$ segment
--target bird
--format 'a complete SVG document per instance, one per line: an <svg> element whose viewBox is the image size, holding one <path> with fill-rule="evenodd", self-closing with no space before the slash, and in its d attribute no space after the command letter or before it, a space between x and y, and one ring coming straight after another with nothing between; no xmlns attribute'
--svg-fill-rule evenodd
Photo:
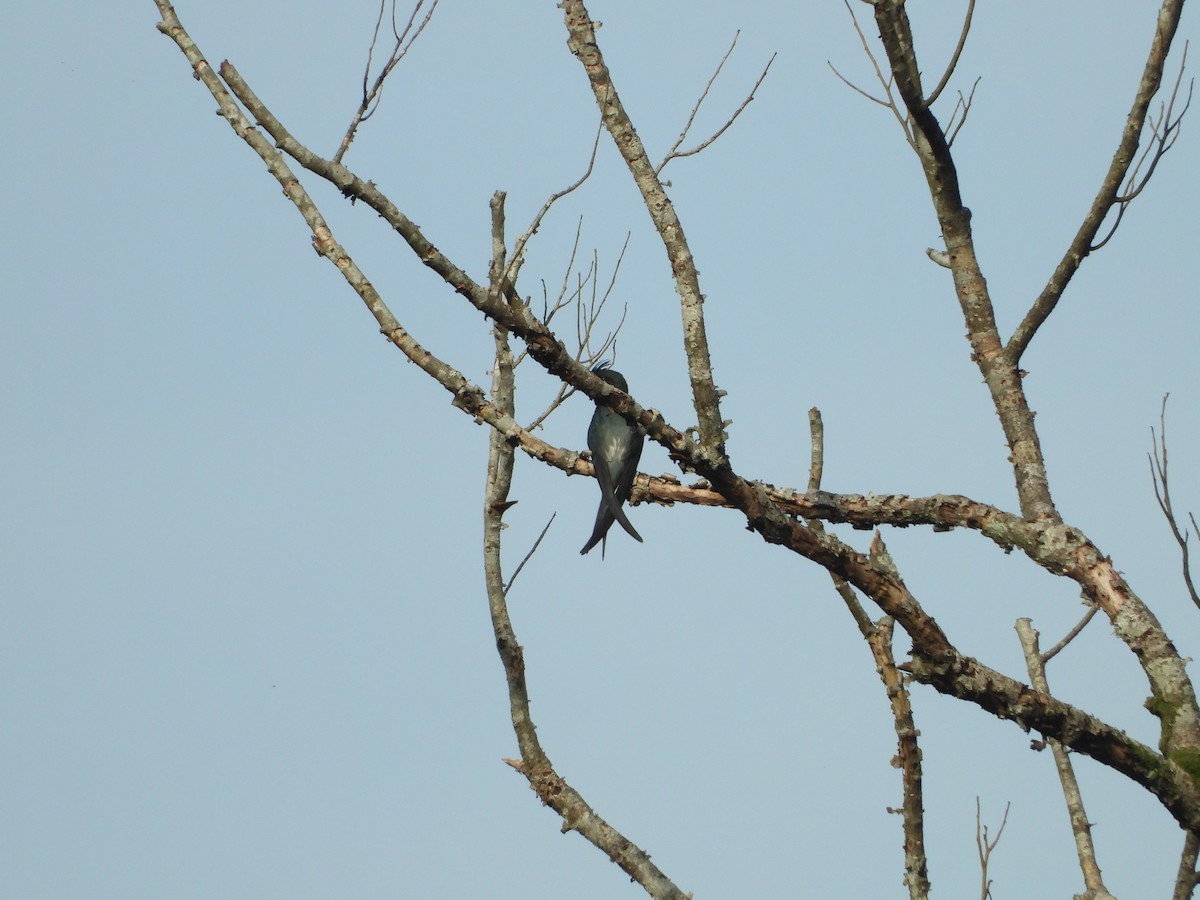
<svg viewBox="0 0 1200 900"><path fill-rule="evenodd" d="M607 534L614 521L618 521L627 533L640 543L644 541L628 519L622 507L629 498L643 449L644 437L637 427L608 407L597 405L588 430L587 440L601 493L601 498L592 535L579 553L587 554L597 543L601 543L603 560ZM611 367L611 363L604 361L593 368L592 372L609 384L624 392L628 392L627 380Z"/></svg>

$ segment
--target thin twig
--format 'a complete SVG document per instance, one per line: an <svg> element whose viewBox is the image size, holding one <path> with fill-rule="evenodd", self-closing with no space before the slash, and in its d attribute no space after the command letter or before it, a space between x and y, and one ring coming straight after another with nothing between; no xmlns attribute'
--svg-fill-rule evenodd
<svg viewBox="0 0 1200 900"><path fill-rule="evenodd" d="M543 313L541 318L543 323L548 325L559 311L575 302L580 292L578 288L568 295L570 278L581 241L583 218L582 214L578 220L569 257L565 266L563 280L553 305L549 304L545 281L542 281L543 301ZM583 277L586 281L596 270L590 267Z"/></svg>
<svg viewBox="0 0 1200 900"><path fill-rule="evenodd" d="M1098 607L1092 606L1075 626L1058 642L1052 648L1041 655L1041 660L1043 665L1047 663L1057 655L1079 635L1099 611Z"/></svg>
<svg viewBox="0 0 1200 900"><path fill-rule="evenodd" d="M977 77L969 93L965 98L961 91L958 92L958 99L947 124L947 146L952 147L955 140L967 120L976 90L982 78Z"/></svg>
<svg viewBox="0 0 1200 900"><path fill-rule="evenodd" d="M593 251L593 260L587 272L580 275L579 284L571 294L571 300L576 303L577 333L578 343L574 358L591 369L613 348L626 319L628 308L624 307L616 328L609 332L597 350L590 347L592 333L614 288L619 270L629 243L630 233L628 233L612 272L608 285L603 294L597 299L597 279L599 268L598 255ZM540 428L550 415L575 393L575 388L565 383L560 383L554 397L546 409L526 427L527 432ZM592 298L590 303L585 304L582 297L586 285L591 282ZM562 304L561 298L552 311L557 311ZM567 287L564 279L564 293Z"/></svg>
<svg viewBox="0 0 1200 900"><path fill-rule="evenodd" d="M777 55L773 54L747 96L723 125L708 138L689 150L677 152L687 136L704 101L734 49L740 34L740 30L735 33L729 49L721 60L703 90L698 100L691 110L684 127L673 145L655 170L655 175L660 175L665 166L673 159L685 157L697 154L717 140L735 121L754 98L757 91L765 79L769 70Z"/></svg>
<svg viewBox="0 0 1200 900"><path fill-rule="evenodd" d="M554 193L546 200L528 228L517 240L509 264L506 279L508 286L515 286L520 269L524 262L525 249L528 243L537 232L545 216L556 202L576 190L589 178L593 171L602 129L598 126L585 172L575 181L565 188Z"/></svg>
<svg viewBox="0 0 1200 900"><path fill-rule="evenodd" d="M1182 118L1190 108L1194 90L1194 79L1190 80L1187 97L1178 116L1173 114L1186 65L1186 60L1189 43L1185 42L1180 67L1172 93L1167 104L1160 104L1158 116L1148 122L1151 133L1151 138L1130 173L1125 191L1114 199L1119 203L1126 205L1145 189L1161 157L1173 147L1179 136ZM1149 157L1150 166L1145 175L1140 175L1142 167Z"/></svg>
<svg viewBox="0 0 1200 900"><path fill-rule="evenodd" d="M1173 113L1186 64L1188 45L1185 41L1183 57L1172 94L1166 105L1160 104L1158 116L1148 121L1151 138L1131 169L1122 192L1114 196L1113 201L1117 208L1115 220L1104 237L1095 241L1090 248L1090 253L1098 250L1107 244L1115 234L1130 203L1145 189L1164 155L1169 151L1179 137L1181 120L1189 109L1193 94L1194 81L1190 81L1187 98L1178 116ZM1148 159L1149 165L1144 175L1140 173Z"/></svg>
<svg viewBox="0 0 1200 900"><path fill-rule="evenodd" d="M737 108L728 120L708 138L689 150L672 153L670 158L681 158L698 154L712 144L726 132L754 99L757 91L765 79L772 64L777 57L777 53L773 53L748 95ZM667 163L660 164L658 171Z"/></svg>
<svg viewBox="0 0 1200 900"><path fill-rule="evenodd" d="M894 109L894 104L888 100L881 99L871 94L864 89L847 79L833 64L830 60L827 60L827 65L835 75L838 78L847 86L868 100L884 107Z"/></svg>
<svg viewBox="0 0 1200 900"><path fill-rule="evenodd" d="M553 513L524 557L514 570L510 578L504 587L504 592L506 597L517 577L526 564L532 557L547 533L556 516L556 512Z"/></svg>
<svg viewBox="0 0 1200 900"><path fill-rule="evenodd" d="M979 861L981 868L981 900L989 900L991 893L990 889L992 882L988 877L988 868L990 857L1000 840L1006 823L1011 803L1007 803L1002 821L994 839L989 841L987 826L982 824L981 819L980 802L977 795L976 800L976 841Z"/></svg>
<svg viewBox="0 0 1200 900"><path fill-rule="evenodd" d="M388 0L381 0L378 14L364 69L361 101L333 158L333 163L340 163L355 137L359 126L366 121L377 111L386 79L411 48L428 24L440 0L432 0L430 7L423 20L414 29L415 18L426 0L417 0L407 24L401 33L396 30L395 15L396 8L395 0L391 0L392 8L392 27L395 43L387 61L380 71L373 84L369 84L372 63L382 21L384 7Z"/></svg>
<svg viewBox="0 0 1200 900"><path fill-rule="evenodd" d="M936 101L946 86L955 70L962 53L971 26L975 4L975 0L969 0L968 6L963 25L957 45L939 83L925 101L925 108L931 107Z"/></svg>
<svg viewBox="0 0 1200 900"><path fill-rule="evenodd" d="M736 46L740 33L740 29L735 32L730 46L706 84L698 100L691 110L685 124L676 141L656 169L656 174L660 174L662 170L675 152L686 138L702 104Z"/></svg>
<svg viewBox="0 0 1200 900"><path fill-rule="evenodd" d="M905 136L906 141L915 152L917 148L908 117L902 114L893 94L893 80L884 76L878 61L866 37L848 0L842 0L851 17L854 28L864 51L874 70L877 79L884 91L885 100L877 98L848 80L827 59L827 64L837 77L854 90L866 98L887 108L893 113Z"/></svg>
<svg viewBox="0 0 1200 900"><path fill-rule="evenodd" d="M1186 529L1180 529L1169 492L1167 442L1165 420L1165 412L1169 393L1164 395L1160 412L1160 434L1156 437L1153 426L1151 430L1153 452L1149 455L1151 474L1155 498L1168 523L1174 538L1180 549L1184 582L1194 604L1200 609L1200 597L1194 584L1190 569L1189 541L1190 535ZM1196 526L1195 518L1188 514L1194 530Z"/></svg>

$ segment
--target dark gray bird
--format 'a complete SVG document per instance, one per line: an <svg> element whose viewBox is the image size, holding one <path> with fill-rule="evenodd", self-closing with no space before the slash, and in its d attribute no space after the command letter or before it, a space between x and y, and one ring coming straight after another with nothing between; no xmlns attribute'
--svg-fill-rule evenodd
<svg viewBox="0 0 1200 900"><path fill-rule="evenodd" d="M629 498L643 447L644 440L640 431L621 416L607 407L597 406L589 427L587 440L602 495L592 535L580 552L586 555L597 543L601 543L603 559L607 534L614 521L618 521L627 533L639 542L643 540L629 521L622 507ZM629 392L626 379L605 361L591 370L606 382L624 392Z"/></svg>

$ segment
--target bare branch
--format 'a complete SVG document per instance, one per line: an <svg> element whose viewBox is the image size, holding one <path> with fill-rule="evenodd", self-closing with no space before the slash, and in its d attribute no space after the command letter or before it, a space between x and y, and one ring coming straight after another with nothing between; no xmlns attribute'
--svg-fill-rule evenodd
<svg viewBox="0 0 1200 900"><path fill-rule="evenodd" d="M698 100L691 110L684 127L677 139L662 161L655 169L655 173L659 174L685 139L696 117L700 108L712 87L736 46L741 30L737 30L733 38L730 47L720 61L712 75L706 84Z"/></svg>
<svg viewBox="0 0 1200 900"><path fill-rule="evenodd" d="M570 281L579 247L582 233L583 215L578 219L571 250L564 271L563 280L552 307L549 302L545 281L542 281L543 303L543 312L541 319L543 323L548 325L559 311L575 302L582 289L582 283L591 278L595 271L594 264L581 276L582 280L581 285L573 291L570 290Z"/></svg>
<svg viewBox="0 0 1200 900"><path fill-rule="evenodd" d="M666 252L680 300L684 344L694 407L697 415L700 448L716 465L723 466L726 460L724 421L721 414L718 390L713 380L711 357L706 331L698 272L680 220L620 99L597 42L594 25L583 0L563 0L564 21L568 32L568 46L584 68L599 106L602 121L627 165Z"/></svg>
<svg viewBox="0 0 1200 900"><path fill-rule="evenodd" d="M504 594L507 595L516 579L519 574L537 550L553 522L557 513L553 513L525 556L513 571L513 573L504 587Z"/></svg>
<svg viewBox="0 0 1200 900"><path fill-rule="evenodd" d="M1043 666L1056 656L1078 636L1099 611L1098 607L1092 606L1076 625L1057 643L1049 650L1041 654L1041 661Z"/></svg>
<svg viewBox="0 0 1200 900"><path fill-rule="evenodd" d="M971 26L975 4L975 0L969 0L968 6L960 36L956 47L940 81L925 101L925 108L931 107L937 100L948 83L956 68L965 44Z"/></svg>
<svg viewBox="0 0 1200 900"><path fill-rule="evenodd" d="M808 412L810 428L810 471L807 489L810 493L820 490L823 477L824 461L824 433L823 420L820 411L817 407L811 407Z"/></svg>
<svg viewBox="0 0 1200 900"><path fill-rule="evenodd" d="M848 581L831 572L834 588L844 602L867 642L891 706L898 750L893 762L902 772L903 802L900 810L889 810L902 814L905 855L905 872L903 880L909 891L910 900L926 900L929 895L928 865L924 842L922 758L908 689L896 664L893 649L894 619L887 615L872 623ZM823 421L819 410L815 407L809 409L811 456L808 492L819 491L823 473L824 441ZM872 559L878 565L889 567L894 576L899 577L877 531L872 548ZM816 519L807 521L808 526L819 533L824 533L823 523Z"/></svg>
<svg viewBox="0 0 1200 900"><path fill-rule="evenodd" d="M649 855L602 819L554 768L539 741L531 714L523 654L508 612L500 556L503 511L511 506L508 496L511 484L515 451L498 430L490 432L484 519L484 558L486 586L493 628L508 687L511 717L522 759L514 768L525 776L541 801L562 816L562 832L574 830L604 853L653 897L683 900L688 898L651 860ZM503 328L494 328L497 351L491 396L502 413L510 418L514 415L512 354Z"/></svg>
<svg viewBox="0 0 1200 900"><path fill-rule="evenodd" d="M835 67L831 61L827 60L827 65L834 74L840 80L847 86L868 100L879 105L895 110L894 103L874 96L862 88L850 81Z"/></svg>
<svg viewBox="0 0 1200 900"><path fill-rule="evenodd" d="M1007 817L1011 804L1007 803L1002 821L994 839L989 840L987 826L981 823L980 799L976 796L976 840L978 856L981 870L981 900L988 900L992 897L990 889L992 883L988 876L988 868L990 857L1000 840L1007 821Z"/></svg>
<svg viewBox="0 0 1200 900"><path fill-rule="evenodd" d="M378 108L386 79L407 53L428 24L440 0L432 0L428 11L420 23L414 28L416 17L426 0L417 0L403 32L397 32L395 23L396 0L390 0L392 8L391 20L395 43L387 61L383 66L373 84L369 83L374 54L378 40L385 5L389 0L381 0L364 70L361 101L333 158L333 163L340 163L348 150L360 125L369 119Z"/></svg>
<svg viewBox="0 0 1200 900"><path fill-rule="evenodd" d="M1081 793L1069 755L1060 742L1052 737L1047 737L1055 762L1068 813L1087 896L1093 898L1108 896L1097 861L1091 834L1091 825L1085 811ZM1028 618L1019 618L1015 626L1022 648L1032 686L1043 693L1050 694L1044 666L1046 656L1040 653L1038 645L1039 635Z"/></svg>
<svg viewBox="0 0 1200 900"><path fill-rule="evenodd" d="M505 215L505 206L506 192L496 190L489 204L492 228L492 257L489 273L489 293L494 301L501 293L506 274Z"/></svg>
<svg viewBox="0 0 1200 900"><path fill-rule="evenodd" d="M983 376L1009 446L1013 475L1023 514L1029 519L1061 519L1051 496L1043 453L1017 366L1003 352L987 282L975 252L970 210L964 202L951 149L940 123L925 104L921 74L904 0L876 0L873 6L881 41L887 54L896 90L908 113L909 124L950 261L954 287L967 330L971 356Z"/></svg>
<svg viewBox="0 0 1200 900"><path fill-rule="evenodd" d="M885 107L891 111L899 124L910 147L915 153L917 149L909 118L901 112L893 93L893 80L884 76L877 59L866 37L848 0L842 0L851 17L852 23L864 51L874 70L877 79L883 89L885 99L877 98L848 80L827 60L827 65L842 82L869 100Z"/></svg>
<svg viewBox="0 0 1200 900"><path fill-rule="evenodd" d="M1127 205L1119 203L1118 192L1137 156L1137 150L1146 122L1150 104L1161 84L1167 57L1176 33L1184 0L1164 0L1157 16L1155 33L1138 88L1115 152L1095 198L1077 232L1044 288L1008 341L1005 349L1015 364L1019 361L1033 337L1055 308L1068 284L1086 257L1110 238L1112 232L1097 245L1096 236L1114 204L1118 207L1118 225Z"/></svg>
<svg viewBox="0 0 1200 900"><path fill-rule="evenodd" d="M593 259L586 273L580 274L578 286L570 293L569 300L564 300L567 284L566 276L559 298L550 312L550 317L568 301L576 304L576 318L577 346L574 358L591 370L612 349L625 322L628 309L624 307L616 327L608 333L598 348L591 348L591 336L601 317L605 306L613 290L631 236L628 232L613 269L607 288L601 296L597 297L599 266L598 255L593 251ZM539 428L553 412L575 392L575 387L565 383L560 383L555 396L545 410L526 427L530 431ZM583 297L586 286L591 283L591 301L585 304ZM549 316L542 320L549 323Z"/></svg>
<svg viewBox="0 0 1200 900"><path fill-rule="evenodd" d="M1175 885L1171 900L1190 900L1200 877L1197 871L1197 860L1200 853L1200 837L1194 832L1187 832L1182 852Z"/></svg>
<svg viewBox="0 0 1200 900"><path fill-rule="evenodd" d="M928 861L924 843L923 776L922 755L918 742L919 732L915 725L909 691L901 671L896 664L893 649L894 618L886 616L875 622L873 628L866 638L891 705L898 750L893 763L902 772L903 800L901 812L904 834L904 883L908 889L910 900L928 900L931 888L928 876ZM898 579L899 573L877 530L871 546L870 557L875 564L889 571Z"/></svg>
<svg viewBox="0 0 1200 900"><path fill-rule="evenodd" d="M1188 42L1185 42L1180 67L1172 93L1167 104L1160 104L1158 115L1148 123L1151 134L1151 139L1130 172L1124 192L1115 198L1118 204L1127 205L1146 187L1159 161L1174 145L1178 137L1182 120L1189 109L1193 97L1194 79L1189 80L1187 97L1179 114L1174 115L1174 107L1178 99L1183 75L1186 69ZM1144 177L1140 173L1148 158L1151 162Z"/></svg>
<svg viewBox="0 0 1200 900"><path fill-rule="evenodd" d="M1160 436L1156 438L1155 432L1152 427L1152 452L1149 456L1153 487L1156 500L1171 530L1173 536L1180 549L1184 582L1194 604L1200 609L1200 597L1193 581L1190 569L1189 541L1190 535L1186 529L1180 529L1173 507L1169 491L1168 470L1168 456L1166 438L1165 413L1169 393L1164 395L1160 415ZM1195 519L1189 515L1194 530L1196 526Z"/></svg>
<svg viewBox="0 0 1200 900"><path fill-rule="evenodd" d="M532 312L506 292L503 302L452 263L379 189L344 167L319 158L290 135L227 63L221 74L271 140L249 122L183 28L167 0L155 0L164 18L159 28L177 43L196 75L212 93L229 125L258 155L309 224L317 251L330 260L368 306L389 339L454 394L454 405L492 426L508 445L565 470L590 473L592 467L573 453L535 439L458 373L431 358L399 324L341 246L282 157L284 152L349 196L367 203L406 241L418 259L479 310L523 340L540 365L646 431L688 470L709 481L712 495L742 512L753 531L842 577L899 623L913 640L913 658L905 667L920 681L1021 725L1050 734L1147 787L1185 828L1200 829L1200 792L1177 764L1082 711L1041 694L960 653L894 572L834 537L819 534L797 521L766 485L739 477L723 454L723 444L702 446L580 364ZM1152 710L1164 726L1160 745L1170 754L1195 752L1197 706L1182 661L1156 621L1111 562L1085 536L1054 518L1031 515L973 523L968 518L946 525L978 528L1003 545L1041 535L1042 542L1022 547L1052 570L1078 581L1087 599L1101 607L1146 671L1158 703ZM673 220L650 202L657 198L669 206L659 182L649 185L644 150L630 151L625 138L637 138L619 105L595 45L591 22L575 0L565 0L572 47L584 63L603 114L646 197L677 274L680 293L699 301L698 282L685 246L664 224ZM957 285L969 246L956 244L954 204L939 207L939 220L949 217L948 242ZM977 508L938 497L924 511L931 522L944 524ZM897 85L907 104L920 93L915 60L898 63ZM690 354L700 345L705 351L697 372L708 373L708 387L714 394L705 341L696 344L685 302L685 344ZM886 30L903 11L896 0L876 0ZM957 193L952 167L932 173L930 181ZM938 133L910 107L915 122L935 141ZM943 143L930 158L934 167L948 164ZM819 516L829 497L818 496L806 508ZM898 33L889 33L884 45L901 53ZM859 498L861 508L875 512L874 498ZM703 404L703 393L694 391L698 408L720 412Z"/></svg>
<svg viewBox="0 0 1200 900"><path fill-rule="evenodd" d="M677 139L655 171L655 175L660 175L665 166L673 159L696 155L717 140L736 120L754 98L757 91L765 79L769 70L777 55L773 54L747 96L723 125L708 138L689 150L677 152L690 130L701 106L735 47L740 31L736 32L730 47L705 86L700 97L690 112L684 127Z"/></svg>
<svg viewBox="0 0 1200 900"><path fill-rule="evenodd" d="M947 123L947 146L952 147L955 140L967 120L976 90L982 78L976 78L969 93L965 98L961 91L958 92L958 100Z"/></svg>
<svg viewBox="0 0 1200 900"><path fill-rule="evenodd" d="M809 481L809 492L819 490L823 471L824 440L823 423L820 412L815 406L809 410L811 459ZM860 603L852 587L846 580L831 572L831 576L835 589L843 601L863 636L868 639L875 630L875 625ZM806 519L807 526L818 534L825 534L824 526L820 519Z"/></svg>
<svg viewBox="0 0 1200 900"><path fill-rule="evenodd" d="M545 202L526 231L516 242L506 277L508 284L515 287L519 271L524 262L524 252L529 241L537 232L545 216L558 200L576 190L589 178L593 171L601 133L598 127L594 140L587 167L582 176L567 187L551 195Z"/></svg>
<svg viewBox="0 0 1200 900"><path fill-rule="evenodd" d="M1129 205L1147 186L1161 159L1177 140L1182 119L1190 107L1194 82L1189 80L1188 94L1183 108L1176 117L1173 112L1184 73L1188 46L1185 41L1183 57L1170 100L1166 105L1160 104L1158 115L1147 123L1152 136L1129 173L1122 193L1113 198L1117 212L1115 218L1106 235L1092 243L1089 252L1095 252L1107 244L1116 233ZM1144 175L1140 173L1148 159L1150 163Z"/></svg>

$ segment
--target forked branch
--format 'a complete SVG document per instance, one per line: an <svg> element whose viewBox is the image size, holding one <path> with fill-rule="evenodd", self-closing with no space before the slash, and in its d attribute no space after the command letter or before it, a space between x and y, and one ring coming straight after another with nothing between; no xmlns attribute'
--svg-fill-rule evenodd
<svg viewBox="0 0 1200 900"><path fill-rule="evenodd" d="M891 707L898 748L893 763L902 773L902 807L888 810L902 816L904 839L904 883L908 889L910 900L927 900L931 888L928 876L928 861L924 843L923 780L922 757L908 688L896 663L893 650L894 619L888 615L872 622L850 584L834 572L830 572L835 591L843 601L868 645ZM819 491L823 472L824 442L823 421L819 410L814 407L809 410L811 456L808 492ZM871 555L876 564L887 567L898 579L898 575L877 530ZM825 534L823 523L817 519L809 519L807 525L819 534Z"/></svg>
<svg viewBox="0 0 1200 900"><path fill-rule="evenodd" d="M1048 737L1047 742L1050 746L1057 770L1076 846L1078 859L1088 897L1108 896L1097 861L1088 818L1084 806L1082 796L1067 749L1056 738ZM1020 640L1032 686L1043 693L1050 694L1045 669L1046 655L1041 653L1038 646L1039 636L1029 618L1020 618L1015 626Z"/></svg>
<svg viewBox="0 0 1200 900"><path fill-rule="evenodd" d="M1138 157L1137 150L1146 125L1151 102L1161 86L1165 65L1178 25L1185 0L1164 0L1157 17L1155 33L1136 93L1115 152L1095 198L1070 244L1045 286L1007 343L1006 348L1014 363L1019 361L1037 331L1055 309L1064 291L1085 258L1095 249L1111 238L1111 233L1097 244L1097 234L1114 206L1118 207L1116 227L1128 203L1145 185L1157 162L1172 144L1182 113L1174 118L1168 113L1161 119L1151 146L1157 147L1146 175L1127 188L1124 194L1128 199L1122 204L1120 191ZM1182 81L1183 64L1167 109L1173 111ZM1192 96L1189 84L1188 103Z"/></svg>
<svg viewBox="0 0 1200 900"><path fill-rule="evenodd" d="M556 770L539 742L531 713L523 654L507 609L506 596L508 588L502 576L501 551L502 517L508 508L515 452L498 430L490 431L484 516L484 560L486 588L496 644L505 673L509 697L511 718L521 757L507 762L525 777L541 801L562 816L562 832L574 830L608 856L653 897L669 900L686 900L687 896L650 860L650 856L602 819ZM491 400L501 413L511 419L515 413L513 359L506 331L498 325L493 330L496 348ZM503 234L498 241L501 251L493 255L493 271L503 273ZM495 235L496 208L493 204L493 226Z"/></svg>
<svg viewBox="0 0 1200 900"><path fill-rule="evenodd" d="M1040 662L1043 667L1051 660L1066 648L1087 626L1100 610L1098 606L1091 606L1078 623L1074 626L1049 650L1040 653Z"/></svg>
<svg viewBox="0 0 1200 900"><path fill-rule="evenodd" d="M601 133L598 127L593 143L586 169L578 179L566 187L552 194L545 202L534 218L529 227L517 240L505 276L505 284L495 286L494 289L506 294L515 286L520 269L524 264L526 248L529 242L537 232L544 218L556 202L579 188L591 175L593 171Z"/></svg>
<svg viewBox="0 0 1200 900"><path fill-rule="evenodd" d="M957 137L967 120L974 98L975 92L982 78L975 78L970 91L965 97L961 91L958 92L958 99L947 122L947 146L952 147Z"/></svg>
<svg viewBox="0 0 1200 900"><path fill-rule="evenodd" d="M682 151L678 150L687 136L704 101L735 47L741 31L737 31L728 50L716 68L702 92L700 97L691 110L684 127L677 139L664 158L655 169L655 174L659 176L667 164L673 159L696 155L716 141L734 122L754 99L757 91L765 79L769 70L777 55L773 53L764 69L747 96L728 119L709 137L690 149Z"/></svg>
<svg viewBox="0 0 1200 900"><path fill-rule="evenodd" d="M896 620L913 641L913 659L905 666L917 679L1020 725L1061 737L1064 743L1099 760L1150 789L1183 825L1200 831L1200 797L1179 766L1103 722L962 655L891 568L828 534L821 535L794 518L801 509L832 520L854 507L874 521L886 505L873 498L840 498L829 513L832 494L788 498L764 484L740 477L723 455L696 444L684 433L583 367L526 304L478 284L441 252L375 185L340 165L318 157L292 137L228 64L221 67L224 85L180 25L168 0L155 0L164 18L159 28L176 42L235 133L255 151L309 224L317 250L333 264L364 301L390 340L453 393L455 406L489 424L511 446L568 471L590 473L591 468L578 454L536 439L479 389L420 347L397 322L365 276L336 241L323 217L286 163L283 153L339 188L345 196L363 201L406 241L418 259L491 320L521 339L540 366L645 429L648 435L712 485L708 497L742 511L749 526L769 542L806 557L847 581ZM1007 515L998 519L964 498L936 497L915 513L910 501L890 506L910 525L919 514L938 524L978 528L1000 543L1024 541L1035 558L1058 560L1053 570L1078 580L1089 600L1101 606L1147 670L1161 707L1174 713L1161 744L1168 752L1189 751L1193 745L1195 701L1176 651L1113 565L1082 535L1054 520ZM575 18L579 4L566 0L573 47L583 61L609 129L623 136L629 120L613 105L615 94L594 44L590 20ZM699 287L689 255L671 256L682 295ZM626 159L639 178L653 174L641 150ZM663 240L676 255L688 249L668 227ZM254 116L256 128L231 97L226 84ZM876 0L895 14L896 0ZM898 81L902 94L914 85ZM693 336L685 325L685 344Z"/></svg>
<svg viewBox="0 0 1200 900"><path fill-rule="evenodd" d="M1175 112L1186 64L1188 45L1185 41L1180 67L1171 96L1166 104L1160 104L1158 114L1148 122L1151 137L1128 175L1123 191L1113 199L1117 212L1107 234L1093 243L1089 252L1093 252L1103 247L1115 234L1129 205L1146 187L1164 155L1171 149L1178 137L1181 123L1190 106L1193 94L1194 79L1189 80L1187 95L1179 112Z"/></svg>
<svg viewBox="0 0 1200 900"><path fill-rule="evenodd" d="M988 870L991 854L998 845L1007 821L1007 817L1011 804L1007 802L1003 818L994 838L989 838L988 827L982 823L979 797L976 797L976 843L981 872L981 900L989 900L992 896L990 889L992 882L988 875Z"/></svg>
<svg viewBox="0 0 1200 900"><path fill-rule="evenodd" d="M426 0L417 0L408 21L402 30L397 27L396 10L396 0L381 0L378 14L363 73L361 101L333 158L333 162L340 163L348 150L360 126L377 111L385 82L396 66L404 57L427 26L440 0L432 0L424 17L418 24L415 20ZM384 17L385 9L390 1L391 7L390 22L394 43L389 56L372 83L371 71Z"/></svg>
<svg viewBox="0 0 1200 900"><path fill-rule="evenodd" d="M575 359L590 370L613 351L618 336L626 320L627 306L623 309L615 327L594 345L593 339L615 285L630 237L628 233L606 287L601 294L599 287L599 255L593 250L593 258L586 272L577 273L577 284L568 292L568 280L571 274L570 263L557 299L542 320L547 325L555 313L567 305L574 305L576 321L576 346ZM546 420L576 389L570 384L559 382L553 401L525 428L528 432L541 427ZM577 230L576 245L580 238ZM517 363L525 357L523 352ZM573 249L571 259L576 255ZM590 290L590 298L585 296Z"/></svg>
<svg viewBox="0 0 1200 900"><path fill-rule="evenodd" d="M987 284L975 252L970 211L964 202L954 160L946 133L926 102L911 26L903 0L875 0L872 7L897 93L907 111L909 126L941 231L956 294L965 323L973 361L979 367L1009 445L1011 465L1023 515L1028 519L1057 520L1061 519L1051 496L1043 453L1018 369L1003 351Z"/></svg>
<svg viewBox="0 0 1200 900"><path fill-rule="evenodd" d="M601 120L627 165L665 249L680 301L683 337L701 450L712 464L725 465L725 436L718 391L713 381L710 351L706 331L698 272L680 220L621 100L597 42L595 27L583 0L562 0L561 5L568 34L568 47L582 65L600 110Z"/></svg>
<svg viewBox="0 0 1200 900"><path fill-rule="evenodd" d="M902 112L893 92L894 81L891 77L885 78L880 65L868 41L848 0L843 0L863 49L873 68L877 80L883 91L883 98L877 97L850 81L827 59L827 65L842 82L865 98L888 109L896 119L901 128L907 142L913 151L918 152L908 115Z"/></svg>
<svg viewBox="0 0 1200 900"><path fill-rule="evenodd" d="M1200 609L1200 597L1193 581L1190 569L1189 541L1191 535L1185 526L1181 529L1171 501L1168 473L1168 457L1165 422L1165 411L1169 393L1163 397L1160 415L1160 431L1157 436L1152 427L1152 452L1149 457L1153 488L1156 500L1171 530L1173 536L1180 549L1183 578L1192 602ZM1188 516L1194 533L1200 533L1194 516L1190 512Z"/></svg>
<svg viewBox="0 0 1200 900"><path fill-rule="evenodd" d="M971 27L975 5L975 0L969 0L960 36L955 49L938 84L925 100L924 104L926 108L932 106L940 96L947 85L956 68L964 47Z"/></svg>

